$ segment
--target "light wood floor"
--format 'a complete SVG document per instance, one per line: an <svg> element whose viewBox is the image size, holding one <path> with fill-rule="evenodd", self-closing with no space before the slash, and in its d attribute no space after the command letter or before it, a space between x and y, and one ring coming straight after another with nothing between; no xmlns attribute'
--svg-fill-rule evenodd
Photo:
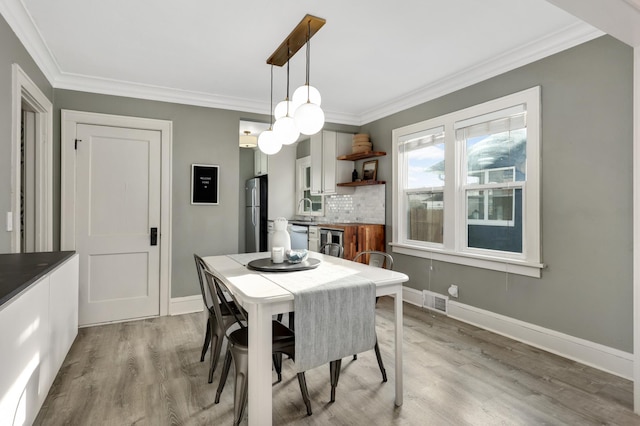
<svg viewBox="0 0 640 426"><path fill-rule="evenodd" d="M389 377L389 383L382 383L373 351L361 354L356 361L344 360L336 401L330 404L329 366L306 372L314 415L307 417L291 360L284 360L283 382L273 385L274 410L273 423L279 425L510 425L586 425L597 424L640 425L640 417L632 412L632 383L628 381L411 305L404 305L405 401L402 407L394 407L393 330L392 299L381 298L377 306L377 334ZM204 333L204 314L190 314L81 329L34 424L43 425L228 425L232 423L233 385L230 379L219 404L213 404L220 368L216 372L213 385L207 383L208 363L198 362Z"/></svg>

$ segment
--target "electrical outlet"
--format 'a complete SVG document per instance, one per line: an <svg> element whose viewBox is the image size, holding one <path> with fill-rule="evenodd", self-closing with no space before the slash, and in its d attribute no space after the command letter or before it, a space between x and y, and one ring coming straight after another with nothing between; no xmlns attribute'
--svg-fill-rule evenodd
<svg viewBox="0 0 640 426"><path fill-rule="evenodd" d="M458 286L454 284L453 284L449 287L448 291L449 295L455 298L458 298L459 293L458 292Z"/></svg>

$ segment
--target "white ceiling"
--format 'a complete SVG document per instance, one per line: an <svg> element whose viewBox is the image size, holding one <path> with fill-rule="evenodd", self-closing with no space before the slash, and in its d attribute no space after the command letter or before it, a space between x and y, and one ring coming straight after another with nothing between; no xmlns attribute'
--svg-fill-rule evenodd
<svg viewBox="0 0 640 426"><path fill-rule="evenodd" d="M327 23L311 40L311 84L321 90L327 121L361 125L591 39L602 33L544 0L403 0L394 2L363 0L247 0L243 1L159 0L2 0L0 11L55 87L152 99L262 113L268 113L270 68L265 61L306 13L326 19ZM291 61L291 92L304 82L304 52L303 48ZM274 103L285 97L286 69L274 67Z"/></svg>

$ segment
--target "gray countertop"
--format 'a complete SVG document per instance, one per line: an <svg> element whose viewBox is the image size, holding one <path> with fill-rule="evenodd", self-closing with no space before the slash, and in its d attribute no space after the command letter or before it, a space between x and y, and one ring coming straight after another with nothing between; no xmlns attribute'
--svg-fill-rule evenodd
<svg viewBox="0 0 640 426"><path fill-rule="evenodd" d="M12 254L0 254L0 307L33 283L61 264L75 253L74 251L60 251L58 252L22 253Z"/></svg>
<svg viewBox="0 0 640 426"><path fill-rule="evenodd" d="M312 226L317 226L323 228L332 228L339 229L343 228L347 226L372 225L377 225L386 226L383 224L375 224L359 222L339 223L330 223L325 221L319 222L311 222L300 220L289 220L288 223L293 225Z"/></svg>

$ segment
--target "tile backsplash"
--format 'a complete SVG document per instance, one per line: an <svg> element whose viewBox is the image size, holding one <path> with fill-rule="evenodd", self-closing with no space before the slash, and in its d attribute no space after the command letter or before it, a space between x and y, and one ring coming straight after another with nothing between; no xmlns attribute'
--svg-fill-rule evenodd
<svg viewBox="0 0 640 426"><path fill-rule="evenodd" d="M360 223L385 224L385 184L356 187L354 193L350 195L331 195L325 197L325 219L327 222L340 223L351 223L355 222Z"/></svg>

